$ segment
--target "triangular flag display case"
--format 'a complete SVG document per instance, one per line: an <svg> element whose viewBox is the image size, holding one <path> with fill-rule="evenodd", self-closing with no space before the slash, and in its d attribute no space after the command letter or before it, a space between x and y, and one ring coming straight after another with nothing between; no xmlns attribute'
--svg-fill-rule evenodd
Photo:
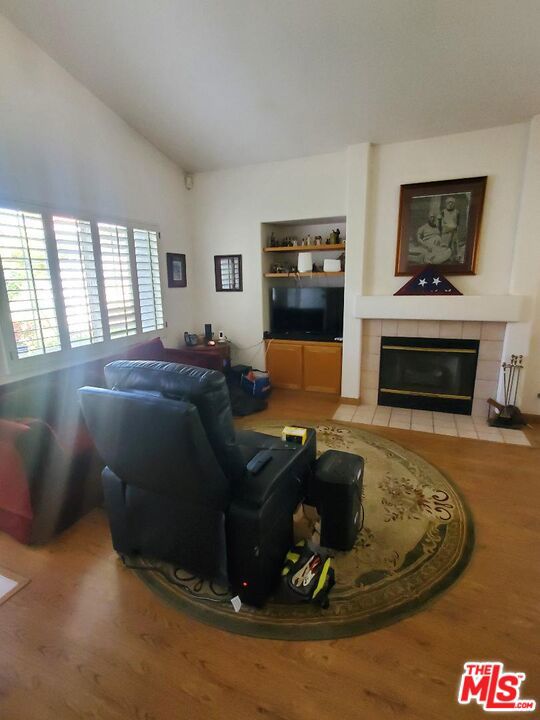
<svg viewBox="0 0 540 720"><path fill-rule="evenodd" d="M444 275L435 265L428 265L417 273L394 294L395 296L404 295L437 295L441 296L448 295L463 295Z"/></svg>

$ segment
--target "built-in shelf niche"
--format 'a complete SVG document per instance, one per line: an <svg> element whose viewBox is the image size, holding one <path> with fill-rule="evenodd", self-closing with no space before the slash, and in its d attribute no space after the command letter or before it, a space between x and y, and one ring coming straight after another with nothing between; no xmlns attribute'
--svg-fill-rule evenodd
<svg viewBox="0 0 540 720"><path fill-rule="evenodd" d="M298 253L311 252L315 264L323 264L325 258L338 259L346 250L346 219L343 215L334 217L315 218L286 221L267 222L261 224L262 269L264 277L268 280L267 287L271 286L271 282L280 282L280 286L296 284L300 282L309 284L314 286L319 285L340 286L344 284L344 271L327 273L323 271L296 273L289 272L289 266L297 266ZM290 247L270 247L270 240L272 233L278 242L282 242L287 238L295 238L298 245ZM327 239L336 227L340 232L340 243L334 244L326 244ZM313 242L307 246L301 246L302 239L309 236L314 240L319 235L322 239L322 244L317 244ZM276 272L274 268L276 264L282 265L284 270Z"/></svg>
<svg viewBox="0 0 540 720"><path fill-rule="evenodd" d="M344 287L345 274L341 271L328 273L322 272L291 273L287 272L271 272L272 265L279 262L297 265L298 254L304 252L312 252L314 261L321 264L325 258L339 258L346 250L346 219L343 215L334 217L303 219L291 221L261 222L261 250L263 283L263 306L264 328L269 330L269 296L271 287L315 287L319 286ZM332 245L317 245L289 247L270 247L269 239L273 231L275 239L280 241L288 237L296 237L298 242L309 235L313 238L321 236L324 244L332 231L338 227L340 231L340 243Z"/></svg>

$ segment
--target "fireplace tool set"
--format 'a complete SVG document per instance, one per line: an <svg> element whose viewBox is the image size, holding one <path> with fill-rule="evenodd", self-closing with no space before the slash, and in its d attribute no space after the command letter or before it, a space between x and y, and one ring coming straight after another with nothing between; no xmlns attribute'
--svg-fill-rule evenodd
<svg viewBox="0 0 540 720"><path fill-rule="evenodd" d="M504 405L491 398L488 401L488 421L491 426L509 428L519 428L526 424L521 412L516 405L516 401L521 371L523 370L523 355L511 355L510 362L502 362L504 389ZM493 417L491 414L492 407L494 411Z"/></svg>

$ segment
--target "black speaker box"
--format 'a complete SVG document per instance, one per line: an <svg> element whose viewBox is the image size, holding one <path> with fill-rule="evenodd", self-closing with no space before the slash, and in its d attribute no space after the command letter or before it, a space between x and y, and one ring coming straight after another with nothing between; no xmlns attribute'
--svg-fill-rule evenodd
<svg viewBox="0 0 540 720"><path fill-rule="evenodd" d="M350 550L354 545L362 520L362 496L364 461L362 457L349 453L331 450L324 453L318 460L315 471L315 479L317 502L317 507L321 520L321 533L320 542L321 546L339 550Z"/></svg>

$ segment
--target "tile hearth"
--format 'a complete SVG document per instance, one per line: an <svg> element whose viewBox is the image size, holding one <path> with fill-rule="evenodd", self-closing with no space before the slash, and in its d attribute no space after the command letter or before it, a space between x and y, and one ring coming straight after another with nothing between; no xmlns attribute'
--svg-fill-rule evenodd
<svg viewBox="0 0 540 720"><path fill-rule="evenodd" d="M498 429L488 426L486 416L470 416L420 410L371 405L357 405L341 404L332 418L338 421L389 427L463 438L476 439L494 442L530 446L529 440L521 430Z"/></svg>

